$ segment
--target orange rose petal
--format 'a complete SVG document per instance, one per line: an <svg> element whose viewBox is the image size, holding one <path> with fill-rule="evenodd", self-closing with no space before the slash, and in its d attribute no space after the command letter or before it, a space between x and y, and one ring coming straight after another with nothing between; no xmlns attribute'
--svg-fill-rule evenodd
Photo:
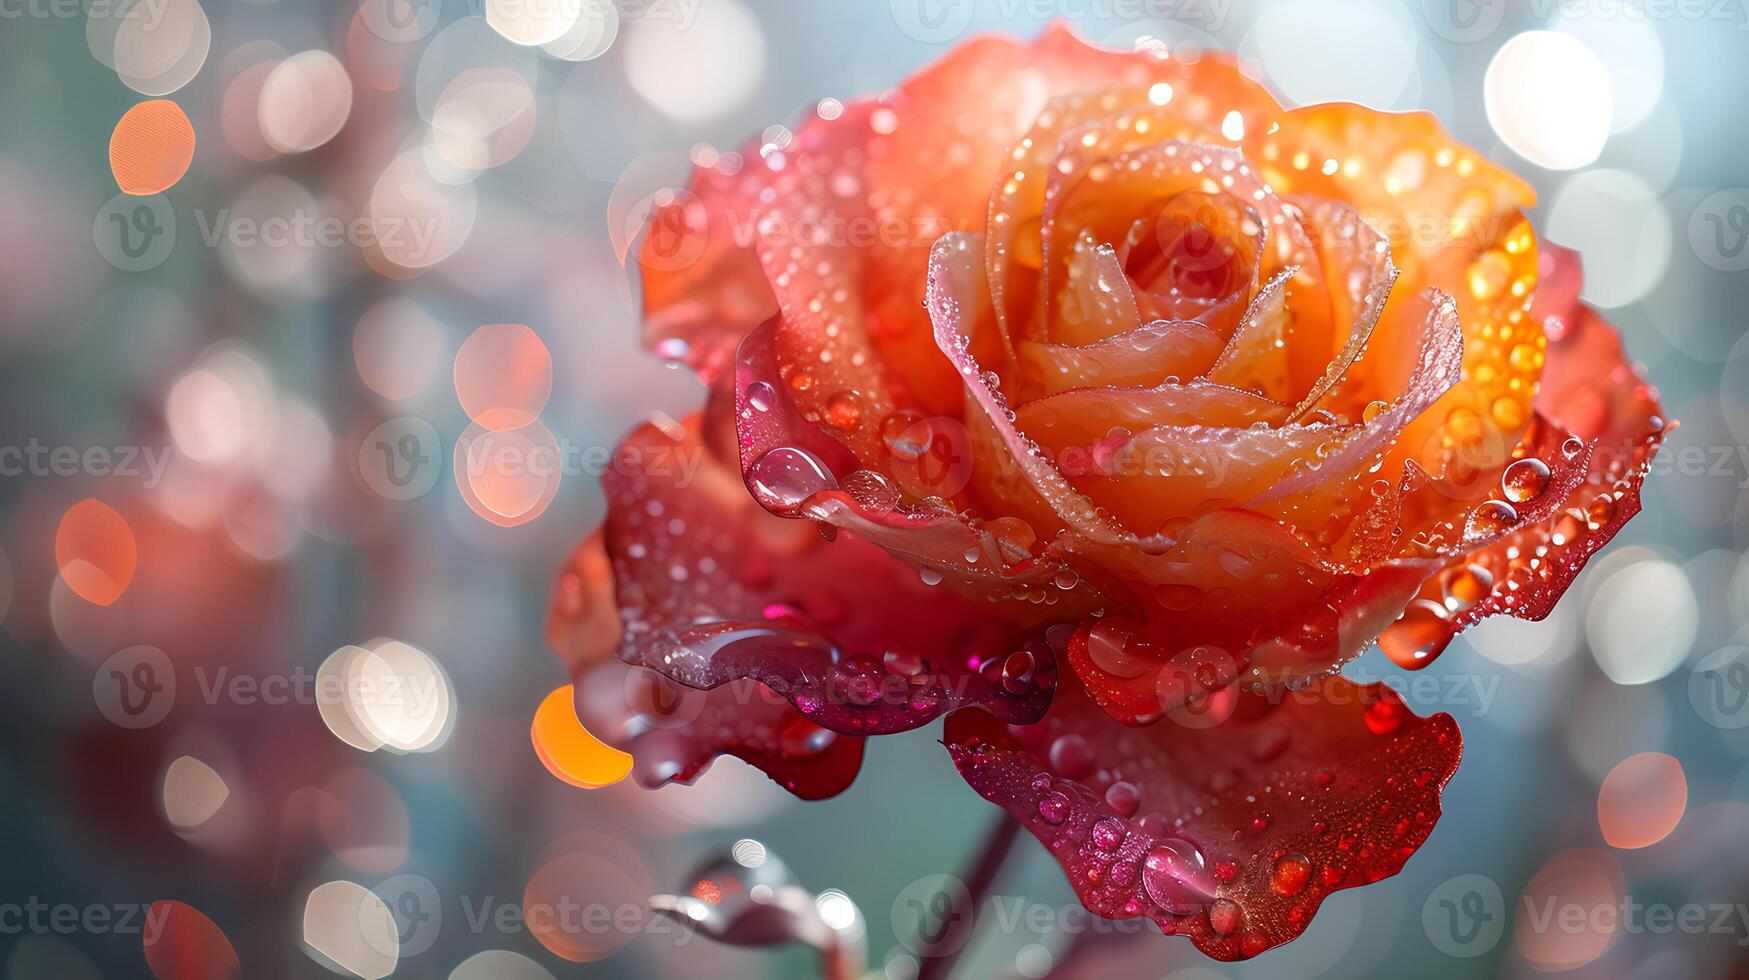
<svg viewBox="0 0 1749 980"><path fill-rule="evenodd" d="M1057 313L1063 320L1084 326L1083 343L1088 336L1101 340L1135 331L1142 322L1135 295L1111 244L1098 244L1090 231L1083 229L1073 248L1069 262L1067 280Z"/></svg>
<svg viewBox="0 0 1749 980"><path fill-rule="evenodd" d="M1389 237L1392 254L1403 275L1396 300L1389 303L1351 388L1356 392L1400 389L1417 357L1412 330L1400 329L1414 315L1410 298L1432 285L1454 294L1465 329L1466 365L1465 380L1406 434L1405 443L1421 450L1453 411L1472 412L1500 427L1504 446L1511 447L1529 422L1529 405L1538 377L1529 357L1511 358L1519 344L1538 345L1540 332L1528 314L1529 297L1536 287L1535 240L1519 209L1536 202L1529 185L1454 140L1430 113L1382 113L1349 103L1299 108L1281 116L1279 131L1248 135L1245 150L1280 194L1310 195L1348 202L1371 226ZM1435 444L1419 458L1423 466L1437 473L1444 463Z"/></svg>
<svg viewBox="0 0 1749 980"><path fill-rule="evenodd" d="M1035 513L1037 523L1025 544L1017 544L1014 516L1004 525L969 520L962 512L940 504L901 510L899 483L935 500L968 497L967 481L1014 473L1013 467L973 465L974 458L989 459L986 429L977 419L927 418L917 415L911 424L889 433L880 470L859 470L847 450L802 416L784 390L770 380L776 377L776 324L769 324L751 334L738 353L736 421L743 469L757 500L776 513L807 518L840 528L886 550L913 568L919 580L942 583L944 589L970 598L986 613L1031 626L1054 616L1072 618L1098 608L1105 601L1100 591L1059 561L1031 555L1031 540L1043 531L1055 529L1052 517Z"/></svg>
<svg viewBox="0 0 1749 980"><path fill-rule="evenodd" d="M1374 334L1399 274L1392 260L1388 240L1364 222L1355 210L1343 203L1319 199L1293 199L1318 246L1324 275L1323 290L1331 302L1328 323L1334 326L1330 340L1341 344L1331 355L1321 375L1308 387L1303 386L1304 373L1296 374L1294 385L1302 396L1291 417L1298 419L1315 408L1352 405L1352 394L1347 402L1326 406L1326 400L1335 402L1336 389L1346 380ZM1293 358L1297 372L1325 360L1325 351L1318 348L1315 336L1301 340Z"/></svg>
<svg viewBox="0 0 1749 980"><path fill-rule="evenodd" d="M1084 453L1095 461L1090 470L1068 474L1070 482L1138 535L1152 534L1168 521L1250 501L1293 473L1308 470L1329 447L1338 446L1354 427L1314 424L1274 429L1245 427L1229 428L1198 425L1156 427L1104 446L1085 446Z"/></svg>
<svg viewBox="0 0 1749 980"><path fill-rule="evenodd" d="M1288 406L1244 390L1195 379L1187 384L1165 384L1150 388L1114 387L1077 388L1027 403L1016 411L1016 426L1043 447L1058 452L1070 446L1090 446L1111 436L1115 428L1132 432L1164 426L1246 427L1260 423L1276 425L1287 415Z"/></svg>
<svg viewBox="0 0 1749 980"><path fill-rule="evenodd" d="M1346 433L1343 440L1317 462L1260 494L1253 503L1312 532L1323 531L1327 519L1343 517L1343 501L1351 501L1366 488L1357 477L1364 472L1389 472L1383 461L1398 443L1398 435L1459 381L1463 351L1463 334L1456 307L1450 297L1431 292L1416 299L1420 310L1419 359L1409 387L1396 399Z"/></svg>
<svg viewBox="0 0 1749 980"><path fill-rule="evenodd" d="M1021 374L1021 390L1047 395L1071 388L1103 385L1129 387L1158 384L1168 377L1195 378L1206 372L1218 357L1226 341L1208 326L1198 322L1165 320L1148 323L1127 334L1119 334L1090 345L1075 346L1023 341L1018 345Z"/></svg>
<svg viewBox="0 0 1749 980"><path fill-rule="evenodd" d="M1671 426L1663 417L1657 393L1626 360L1619 334L1578 299L1577 255L1545 245L1548 291L1537 298L1537 314L1550 319L1552 339L1530 439L1515 451L1519 457L1540 459L1544 466L1500 470L1493 488L1519 519L1484 538L1478 548L1453 560L1441 575L1427 584L1420 596L1448 610L1440 624L1444 639L1489 615L1504 613L1532 620L1545 617L1583 567L1640 509L1640 489L1653 457ZM1399 631L1431 632L1429 623L1399 624ZM1545 410L1555 422L1541 420Z"/></svg>
<svg viewBox="0 0 1749 980"><path fill-rule="evenodd" d="M1287 285L1292 273L1283 271L1258 290L1242 319L1207 376L1211 382L1255 391L1278 399L1294 397L1292 351L1288 339L1294 317L1287 307ZM1283 420L1288 415L1284 404Z"/></svg>

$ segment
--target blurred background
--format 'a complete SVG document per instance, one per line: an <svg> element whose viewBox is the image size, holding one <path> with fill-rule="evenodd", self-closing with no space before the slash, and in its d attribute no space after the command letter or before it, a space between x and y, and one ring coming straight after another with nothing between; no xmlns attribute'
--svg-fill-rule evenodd
<svg viewBox="0 0 1749 980"><path fill-rule="evenodd" d="M561 725L530 744L538 705L568 680L541 640L548 589L564 556L603 513L597 478L620 434L655 411L678 417L703 401L697 381L637 347L636 273L623 259L653 196L756 134L780 147L800 114L887 88L977 30L1031 36L1055 18L1108 45L1164 42L1178 58L1236 49L1289 105L1339 99L1436 113L1459 137L1536 184L1543 234L1584 253L1587 299L1609 313L1680 423L1647 484L1645 509L1542 624L1492 619L1412 678L1371 652L1348 672L1396 684L1416 711L1454 713L1467 743L1439 828L1399 877L1332 896L1303 938L1242 965L1216 964L1150 928L1087 922L1053 862L1027 837L995 889L996 916L966 946L960 975L1239 978L1380 975L1744 976L1749 957L1749 546L1749 162L1749 7L1744 0L490 0L0 0L0 840L0 978L211 977L240 960L245 977L811 976L812 955L715 946L643 913L644 895L682 887L692 865L743 837L764 841L813 890L842 889L865 915L871 971L900 980L914 975L925 876L963 869L993 812L954 773L932 729L872 741L862 777L840 798L802 805L736 759L721 759L696 785L645 792L623 778L624 760ZM493 413L510 413L529 444L560 448L563 472L482 475L456 463ZM417 696L357 702L358 686L392 676Z"/></svg>

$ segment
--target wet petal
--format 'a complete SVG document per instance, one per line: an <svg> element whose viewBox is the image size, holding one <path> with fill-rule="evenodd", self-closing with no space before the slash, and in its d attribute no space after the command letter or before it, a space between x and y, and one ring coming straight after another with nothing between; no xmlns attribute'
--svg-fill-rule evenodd
<svg viewBox="0 0 1749 980"><path fill-rule="evenodd" d="M645 427L631 434L616 455L619 465L603 480L610 507L602 534L611 565L622 633L617 650L621 660L653 669L686 686L707 690L742 679L756 680L782 695L811 721L847 734L875 734L913 729L954 706L990 702L993 710L1019 722L1038 717L1049 698L1051 677L1045 653L1038 653L1038 670L986 677L977 670L1028 649L1026 630L1004 618L994 617L949 589L938 589L874 544L849 534L825 541L810 521L773 518L750 497L737 466L708 451L696 415L683 424ZM815 478L806 451L791 447L786 458L749 469L747 483Z"/></svg>
<svg viewBox="0 0 1749 980"><path fill-rule="evenodd" d="M1110 919L1149 917L1168 935L1188 935L1199 950L1219 960L1245 959L1299 936L1329 893L1394 875L1427 838L1440 814L1440 792L1458 764L1462 741L1450 716L1416 717L1388 688L1329 678L1274 703L1252 694L1210 700L1201 710L1138 729L1119 724L1067 684L1044 723L1022 728L1003 726L981 711L956 712L947 722L946 741L960 772L980 795L1008 810L1056 856L1081 902L1093 913Z"/></svg>
<svg viewBox="0 0 1749 980"><path fill-rule="evenodd" d="M1021 341L1019 349L1022 391L1046 395L1076 387L1097 386L1143 386L1157 384L1169 378L1194 378L1208 371L1224 346L1223 337L1201 322L1160 320L1148 323L1129 333L1114 335L1091 345L1077 346Z"/></svg>
<svg viewBox="0 0 1749 980"><path fill-rule="evenodd" d="M1424 619L1395 626L1399 640L1416 633L1416 648L1430 648L1419 659L1430 663L1451 635L1490 615L1505 613L1534 621L1547 615L1587 561L1639 511L1641 487L1653 457L1673 424L1664 419L1658 393L1627 360L1619 334L1593 310L1577 302L1577 254L1545 245L1545 266L1551 295L1538 297L1537 313L1551 317L1546 366L1535 406L1539 418L1526 442L1514 452L1520 461L1500 471L1495 492L1519 517L1454 560L1419 596L1447 611L1437 624Z"/></svg>
<svg viewBox="0 0 1749 980"><path fill-rule="evenodd" d="M592 735L633 755L633 776L643 787L653 789L669 783L691 783L720 755L731 755L756 767L802 800L817 800L834 796L849 786L861 767L865 738L834 732L810 721L785 700L754 680L736 680L704 692L678 684L657 672L611 660L585 668L575 683L577 716Z"/></svg>

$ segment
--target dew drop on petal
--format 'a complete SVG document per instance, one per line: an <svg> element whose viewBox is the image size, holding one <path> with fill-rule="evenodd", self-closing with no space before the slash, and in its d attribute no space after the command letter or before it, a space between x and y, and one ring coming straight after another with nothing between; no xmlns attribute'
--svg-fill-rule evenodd
<svg viewBox="0 0 1749 980"><path fill-rule="evenodd" d="M1379 639L1379 646L1397 666L1409 670L1421 669L1436 659L1449 643L1455 632L1446 620L1444 607L1429 600L1415 600L1400 617L1383 631Z"/></svg>
<svg viewBox="0 0 1749 980"><path fill-rule="evenodd" d="M1144 888L1151 899L1163 907L1178 914L1186 914L1206 904L1215 891L1215 885L1203 852L1190 842L1179 838L1167 838L1156 843L1143 860L1142 877Z"/></svg>
<svg viewBox="0 0 1749 980"><path fill-rule="evenodd" d="M1312 872L1312 863L1308 857L1299 853L1290 853L1276 860L1271 876L1271 888L1278 894L1290 897L1301 893L1309 882Z"/></svg>
<svg viewBox="0 0 1749 980"><path fill-rule="evenodd" d="M1509 503L1499 500L1487 500L1477 507L1469 517L1466 532L1469 537L1485 537L1495 535L1510 529L1518 522L1519 516L1516 509Z"/></svg>
<svg viewBox="0 0 1749 980"><path fill-rule="evenodd" d="M1502 488L1507 500L1516 503L1531 501L1545 491L1550 481L1550 469L1542 460L1532 457L1516 460L1502 474Z"/></svg>
<svg viewBox="0 0 1749 980"><path fill-rule="evenodd" d="M815 493L836 488L837 480L821 460L806 450L794 447L782 446L766 451L747 470L748 483L756 498L768 509L780 512L794 510Z"/></svg>

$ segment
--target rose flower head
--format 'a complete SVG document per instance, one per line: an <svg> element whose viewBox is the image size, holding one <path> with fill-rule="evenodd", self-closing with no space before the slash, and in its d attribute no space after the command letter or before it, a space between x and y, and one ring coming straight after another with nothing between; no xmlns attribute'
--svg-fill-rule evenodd
<svg viewBox="0 0 1749 980"><path fill-rule="evenodd" d="M1105 51L1052 27L1033 43L975 38L880 98L820 105L784 145L754 143L698 168L689 187L661 197L640 254L649 345L696 368L713 392L702 412L632 432L605 484L609 516L561 575L549 633L578 679L578 713L590 730L630 751L642 783L691 779L719 753L739 756L807 799L842 791L862 763L862 737L913 729L943 714L950 758L975 792L1008 811L1058 859L1087 909L1110 918L1146 917L1219 960L1246 958L1298 936L1328 893L1393 875L1430 834L1462 743L1450 716L1417 717L1382 684L1358 685L1337 671L1374 642L1402 669L1425 667L1457 632L1489 615L1545 616L1582 566L1639 508L1639 486L1667 423L1611 328L1580 302L1577 256L1539 242L1524 214L1531 188L1449 136L1432 117L1333 104L1285 110L1229 56Z"/></svg>

